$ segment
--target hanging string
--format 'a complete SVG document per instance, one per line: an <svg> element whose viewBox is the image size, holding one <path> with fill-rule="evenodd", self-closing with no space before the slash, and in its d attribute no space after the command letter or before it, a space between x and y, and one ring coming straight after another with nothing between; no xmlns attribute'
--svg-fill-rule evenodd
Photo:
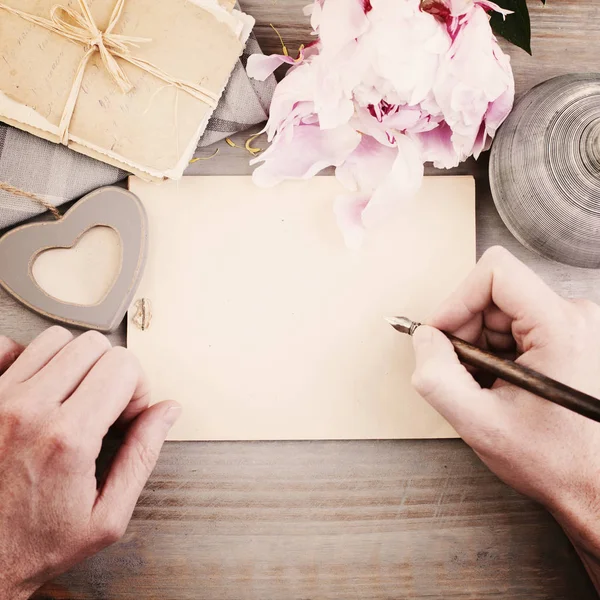
<svg viewBox="0 0 600 600"><path fill-rule="evenodd" d="M5 191L16 196L24 197L32 200L36 202L52 213L53 216L57 219L61 219L62 215L55 206L41 196L23 190L4 182L0 182L0 190Z"/></svg>

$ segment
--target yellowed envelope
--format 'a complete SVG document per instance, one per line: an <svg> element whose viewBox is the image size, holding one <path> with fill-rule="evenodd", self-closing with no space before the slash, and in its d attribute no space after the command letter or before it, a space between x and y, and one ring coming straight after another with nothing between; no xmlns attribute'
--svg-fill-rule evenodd
<svg viewBox="0 0 600 600"><path fill-rule="evenodd" d="M156 186L131 177L129 188L142 199L149 216L150 249L146 271L137 296L149 299L153 313L149 328L143 332L128 321L128 344L148 372L155 400L176 399L184 405L184 415L171 432L171 440L221 440L427 438L456 436L452 428L416 394L409 383L414 364L410 338L394 331L384 320L385 315L403 315L422 320L457 285L475 263L475 189L472 177L427 177L415 202L401 209L380 228L369 232L360 251L347 250L336 225L331 205L341 187L333 177L319 177L303 182L289 182L268 190L255 187L249 177L188 177Z"/></svg>
<svg viewBox="0 0 600 600"><path fill-rule="evenodd" d="M95 53L87 65L69 129L69 147L79 152L134 173L148 180L178 179L186 168L213 111L209 105L133 65L116 59L134 88L126 95L118 88L101 60L99 53ZM254 24L253 18L214 0L126 0L122 15L112 33L144 38L131 52L133 57L149 62L175 79L197 83L220 98ZM6 10L0 9L0 120L53 142L60 142L59 126L65 105L71 93L77 70L86 48ZM0 0L3 5L48 20L54 7L59 5L80 12L78 0ZM87 0L97 27L104 33L116 4L115 0Z"/></svg>

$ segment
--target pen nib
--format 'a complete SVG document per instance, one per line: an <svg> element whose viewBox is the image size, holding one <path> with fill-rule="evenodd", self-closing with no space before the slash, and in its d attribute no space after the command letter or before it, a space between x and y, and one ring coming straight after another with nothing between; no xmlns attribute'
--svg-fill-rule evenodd
<svg viewBox="0 0 600 600"><path fill-rule="evenodd" d="M415 322L405 317L399 316L401 317L386 317L385 319L393 328L402 333L405 333L412 336L417 327L419 327L420 323Z"/></svg>

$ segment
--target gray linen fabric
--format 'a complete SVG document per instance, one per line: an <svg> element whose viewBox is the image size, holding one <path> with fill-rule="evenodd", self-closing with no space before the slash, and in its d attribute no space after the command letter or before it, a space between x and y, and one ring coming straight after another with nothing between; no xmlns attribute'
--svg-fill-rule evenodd
<svg viewBox="0 0 600 600"><path fill-rule="evenodd" d="M0 180L20 189L40 196L57 206L80 197L100 186L113 184L127 177L126 172L75 152L61 145L46 141L0 122ZM199 146L206 146L267 119L270 101L275 87L275 80L273 76L264 82L252 81L246 74L245 65L249 55L261 51L255 38L251 35L244 52L233 72L227 87L200 141ZM43 208L34 201L0 190L0 230L43 212Z"/></svg>

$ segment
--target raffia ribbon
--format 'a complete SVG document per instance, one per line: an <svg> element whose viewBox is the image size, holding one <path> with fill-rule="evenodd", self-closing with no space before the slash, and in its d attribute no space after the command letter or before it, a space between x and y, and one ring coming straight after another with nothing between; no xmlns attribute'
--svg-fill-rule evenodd
<svg viewBox="0 0 600 600"><path fill-rule="evenodd" d="M103 63L107 71L123 93L129 93L134 87L115 59L122 59L174 87L187 93L215 109L218 102L217 94L195 83L172 77L151 62L131 56L131 48L143 43L151 42L151 38L145 38L115 34L113 31L123 12L125 0L117 0L106 30L101 32L96 24L86 0L78 0L82 13L60 5L54 5L51 10L49 19L30 14L0 3L0 8L48 30L74 43L84 46L86 51L79 64L77 72L59 124L59 137L62 144L67 145L69 140L69 128L80 91L86 67L91 57L95 52L99 52Z"/></svg>

